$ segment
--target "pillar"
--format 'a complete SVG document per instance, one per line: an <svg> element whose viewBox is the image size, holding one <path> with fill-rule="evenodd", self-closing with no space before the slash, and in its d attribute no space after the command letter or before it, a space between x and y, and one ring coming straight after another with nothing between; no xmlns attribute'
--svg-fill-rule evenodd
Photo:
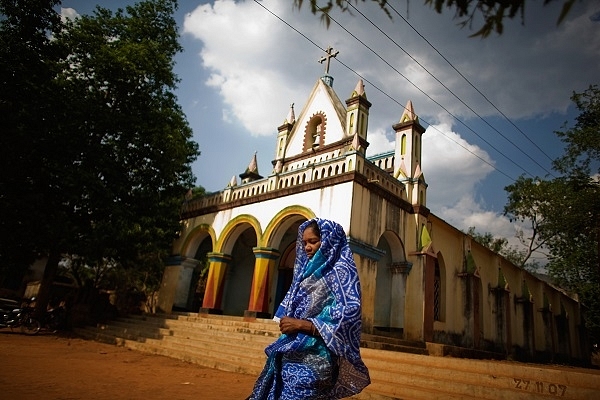
<svg viewBox="0 0 600 400"><path fill-rule="evenodd" d="M390 266L392 283L391 304L390 327L393 328L403 328L404 326L405 303L406 291L406 283L408 274L412 267L412 263L405 261L392 263Z"/></svg>
<svg viewBox="0 0 600 400"><path fill-rule="evenodd" d="M200 261L191 258L187 258L180 256L172 256L167 260L160 287L157 304L157 311L166 313L170 313L174 307L183 309L187 309L191 282L194 270Z"/></svg>
<svg viewBox="0 0 600 400"><path fill-rule="evenodd" d="M202 307L199 312L201 313L218 314L222 314L221 303L222 299L225 276L228 266L231 262L231 256L223 253L210 252L206 254L209 264L209 269L203 301Z"/></svg>
<svg viewBox="0 0 600 400"><path fill-rule="evenodd" d="M280 255L278 249L263 247L254 247L253 251L255 255L255 264L251 290L248 308L244 313L244 317L257 318L270 318L269 310L271 289L274 272L276 268L276 261Z"/></svg>

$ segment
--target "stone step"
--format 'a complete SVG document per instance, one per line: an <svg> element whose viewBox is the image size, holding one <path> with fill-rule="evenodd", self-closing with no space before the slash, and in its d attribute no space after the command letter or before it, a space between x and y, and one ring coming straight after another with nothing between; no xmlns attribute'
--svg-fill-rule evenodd
<svg viewBox="0 0 600 400"><path fill-rule="evenodd" d="M574 368L567 373L562 369L541 365L530 365L519 363L435 357L368 349L360 350L374 382L379 382L382 389L378 392L393 397L401 396L403 386L410 385L442 392L449 395L486 399L533 399L542 396L551 396L572 399L591 399L600 398L600 371ZM386 386L386 382L395 382L393 386Z"/></svg>
<svg viewBox="0 0 600 400"><path fill-rule="evenodd" d="M213 325L209 323L198 324L186 323L179 325L169 323L167 328L162 325L141 323L134 320L121 319L116 321L100 325L103 330L110 330L114 332L120 332L139 335L154 339L167 338L173 336L181 336L191 338L196 337L199 332L226 340L255 341L262 343L269 343L275 340L280 335L279 331L275 332L247 328L243 326L227 325Z"/></svg>
<svg viewBox="0 0 600 400"><path fill-rule="evenodd" d="M381 335L367 334L363 333L361 336L361 340L369 341L374 342L380 342L397 345L409 347L413 347L425 349L427 345L423 342L406 340L398 338L387 336Z"/></svg>
<svg viewBox="0 0 600 400"><path fill-rule="evenodd" d="M361 340L360 344L361 348L367 348L381 350L399 352L410 353L415 354L428 355L427 349L421 349L423 348L404 346L391 344L379 342L374 342Z"/></svg>
<svg viewBox="0 0 600 400"><path fill-rule="evenodd" d="M84 338L110 344L126 347L130 349L150 354L155 354L165 356L211 368L232 372L254 375L258 375L262 369L266 357L258 363L254 362L247 363L249 361L240 357L235 358L227 357L220 354L216 357L204 353L200 354L186 350L176 349L172 349L162 344L156 345L150 342L131 340L108 335L98 332L86 330L85 328L77 328L76 333Z"/></svg>
<svg viewBox="0 0 600 400"><path fill-rule="evenodd" d="M503 361L477 360L426 355L431 344L410 342L397 338L374 335L362 335L361 354L371 374L372 383L360 394L352 398L364 400L421 399L485 399L492 400L556 398L571 399L600 399L600 371L581 368L563 368ZM86 338L126 347L143 352L171 357L208 367L228 371L256 375L260 373L266 359L264 348L279 336L278 325L271 320L258 320L248 321L241 317L209 316L190 313L178 313L166 316L131 316L94 327L78 328L75 332Z"/></svg>
<svg viewBox="0 0 600 400"><path fill-rule="evenodd" d="M224 316L212 317L200 316L196 315L178 315L175 317L172 316L165 318L161 316L130 316L117 319L117 321L135 321L135 323L142 323L151 326L158 326L163 328L189 326L200 328L212 326L234 327L238 329L245 329L251 331L258 331L271 332L278 335L279 331L278 324L271 320L246 321L238 317L222 317Z"/></svg>

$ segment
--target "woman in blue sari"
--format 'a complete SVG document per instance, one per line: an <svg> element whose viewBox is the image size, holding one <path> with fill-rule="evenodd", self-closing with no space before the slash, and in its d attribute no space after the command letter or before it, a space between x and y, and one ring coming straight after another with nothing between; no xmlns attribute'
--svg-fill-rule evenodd
<svg viewBox="0 0 600 400"><path fill-rule="evenodd" d="M293 280L289 290L275 313L274 320L278 321L282 334L279 339L266 348L267 362L256 383L249 399L262 400L339 399L357 394L370 383L368 371L361 358L359 349L361 328L361 293L357 270L343 228L335 222L318 218L305 222L299 227Z"/></svg>

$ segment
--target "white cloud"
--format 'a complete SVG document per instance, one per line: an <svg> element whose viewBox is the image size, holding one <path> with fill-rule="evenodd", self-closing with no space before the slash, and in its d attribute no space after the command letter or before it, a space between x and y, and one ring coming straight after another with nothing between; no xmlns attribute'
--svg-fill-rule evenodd
<svg viewBox="0 0 600 400"><path fill-rule="evenodd" d="M367 155L371 156L387 152L393 150L395 145L395 141L389 139L384 131L379 129L380 130L369 130L368 134L368 138L369 146L367 150Z"/></svg>
<svg viewBox="0 0 600 400"><path fill-rule="evenodd" d="M409 99L413 100L421 117L430 123L437 123L436 116L445 109L460 117L471 118L475 116L462 102L483 116L499 113L399 17L389 20L377 5L359 2L356 6L397 43L392 43L359 15L335 12L331 16L349 31L340 28L334 21L327 30L305 4L300 11L293 11L290 2L267 0L260 2L265 8L251 1L216 0L213 4L204 4L187 14L182 31L202 41L201 62L214 76L207 84L217 90L234 117L253 135L272 134L285 115L290 102L301 103L319 75L321 67L315 66L321 51L267 10L272 12L323 48L330 44L340 51L338 60L364 76L369 96L374 102L375 116L382 116L381 128L400 115L400 106L381 93L380 89L403 105ZM598 78L595 69L582 66L597 65L600 58L600 31L595 23L589 20L590 12L583 6L575 6L566 22L556 29L556 8L539 5L528 7L525 27L518 21L507 21L504 34L483 39L468 37L469 31L458 29L448 12L438 15L427 7L411 3L409 22L425 37L498 108L511 118L518 118L546 114L555 110L563 112L570 103L569 97L573 90L584 88ZM331 67L342 98L351 91L358 77L335 61ZM357 42L351 34L363 41L369 48ZM452 95L440 82L456 95Z"/></svg>
<svg viewBox="0 0 600 400"><path fill-rule="evenodd" d="M69 20L73 20L80 16L79 15L75 9L71 8L67 8L61 7L60 12L61 17L63 20L67 19Z"/></svg>
<svg viewBox="0 0 600 400"><path fill-rule="evenodd" d="M440 15L422 4L410 4L408 20L418 34L399 17L389 20L374 2L359 2L355 5L397 43L393 43L359 15L336 12L331 14L348 32L333 22L327 30L304 3L302 10L294 12L290 2L277 0L249 1L218 0L197 7L185 16L182 33L200 41L203 45L198 57L207 72L204 84L219 95L223 103L222 120L256 136L273 135L287 114L290 103L295 102L297 112L303 107L311 88L324 70L317 63L323 49L330 45L340 52L330 70L335 79L334 88L342 101L351 93L360 75L365 81L365 90L373 105L370 109L368 154L372 155L393 149L393 124L399 121L406 100L411 100L423 125L429 127L423 137L423 171L428 184L428 207L436 214L462 229L474 226L480 231L508 238L514 237L515 227L497 212L489 211L476 193L502 159L494 160L489 153L491 149L477 146L467 140L466 129L456 123L454 115L470 124L478 119L474 112L484 117L500 115L487 99L518 125L518 119L564 112L570 104L570 94L598 81L597 67L600 63L600 31L597 23L588 20L596 5L591 2L576 2L565 22L556 28L560 7L554 4L528 3L523 26L520 20L506 21L504 33L483 39L467 37L473 32L459 29L449 9ZM510 126L506 136L516 138L515 133ZM436 49L431 48L419 35L424 36ZM434 50L442 53L452 66ZM493 140L501 135L491 132ZM358 42L352 35L360 39L367 47ZM290 28L286 23L298 30L302 35Z"/></svg>
<svg viewBox="0 0 600 400"><path fill-rule="evenodd" d="M423 136L423 155L422 168L425 174L425 178L429 186L427 197L429 208L436 213L445 206L456 206L463 198L466 193L474 193L476 186L482 182L493 169L494 162L486 152L477 146L468 143L455 132L451 128L448 124L439 124L441 125L429 126Z"/></svg>

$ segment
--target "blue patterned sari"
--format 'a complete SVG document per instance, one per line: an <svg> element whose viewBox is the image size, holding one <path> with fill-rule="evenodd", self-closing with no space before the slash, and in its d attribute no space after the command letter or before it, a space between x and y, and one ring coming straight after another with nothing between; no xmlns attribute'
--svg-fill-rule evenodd
<svg viewBox="0 0 600 400"><path fill-rule="evenodd" d="M320 334L315 337L301 333L287 335L283 334L273 343L266 348L267 362L256 383L249 399L262 400L339 399L357 394L370 383L368 371L361 358L359 350L361 327L361 293L357 270L343 228L335 222L322 219L315 219L304 223L300 226L296 246L296 257L293 280L290 288L275 314L276 319L286 316L311 321ZM302 244L302 236L308 224L316 220L321 234L321 247L310 260Z"/></svg>

